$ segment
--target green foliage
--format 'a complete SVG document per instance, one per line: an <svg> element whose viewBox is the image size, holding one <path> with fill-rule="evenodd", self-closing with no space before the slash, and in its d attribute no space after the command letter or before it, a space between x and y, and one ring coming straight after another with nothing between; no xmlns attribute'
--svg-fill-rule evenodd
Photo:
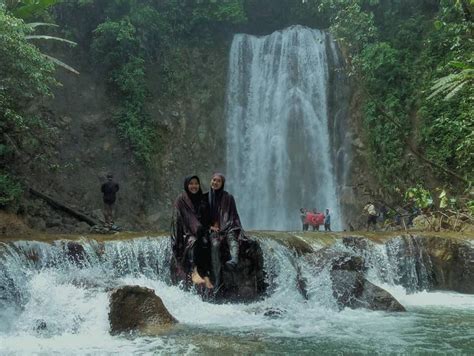
<svg viewBox="0 0 474 356"><path fill-rule="evenodd" d="M474 165L474 111L472 105L472 100L463 96L453 98L448 104L446 101L431 101L429 106L427 103L422 109L421 114L426 118L422 130L423 143L429 157L445 167L457 171L464 172L469 179L469 171L472 179L472 172Z"/></svg>
<svg viewBox="0 0 474 356"><path fill-rule="evenodd" d="M34 17L38 14L44 13L47 9L57 3L60 0L22 0L18 1L10 1L10 5L9 8L14 16L20 18L24 20L28 20Z"/></svg>
<svg viewBox="0 0 474 356"><path fill-rule="evenodd" d="M411 176L417 169L409 153L407 142L411 141L414 147L419 146L429 159L444 168L465 176L467 180L472 180L474 168L473 145L472 64L473 43L472 38L472 21L468 20L472 4L465 1L416 2L403 0L393 2L360 0L307 0L307 6L326 14L330 19L330 29L341 43L344 52L349 60L351 73L357 80L364 99L364 121L373 169L382 184L388 188L395 182L402 185L423 181L423 174L417 179ZM443 171L436 171L436 175L441 181L449 179ZM436 101L437 94L444 94L450 101Z"/></svg>
<svg viewBox="0 0 474 356"><path fill-rule="evenodd" d="M113 21L109 20L99 25L95 31L95 37L92 46L92 52L97 62L102 65L105 66L106 70L111 70L120 65L127 62L139 53L139 42L136 36L136 31L135 26L131 23L129 18L125 18L118 21Z"/></svg>
<svg viewBox="0 0 474 356"><path fill-rule="evenodd" d="M11 1L7 3L6 9L16 17L25 20L36 18L43 15L47 9L57 3L59 0L20 0L18 1ZM29 40L42 40L63 42L73 46L77 45L77 43L60 37L42 34L28 34L25 38ZM54 57L44 54L44 57L48 59L53 63L75 74L79 74L79 72L62 61ZM39 27L58 27L55 24L42 22L30 22L25 25L33 32Z"/></svg>
<svg viewBox="0 0 474 356"><path fill-rule="evenodd" d="M364 47L377 39L378 35L374 22L374 17L372 13L363 11L361 6L360 1L353 0L351 1L339 1L333 2L333 5L337 10L336 14L333 19L331 25L331 29L335 36L340 41L348 48L350 54L355 55L361 51Z"/></svg>
<svg viewBox="0 0 474 356"><path fill-rule="evenodd" d="M0 172L0 208L10 205L16 201L20 197L23 192L21 185L17 182L8 174L4 172Z"/></svg>
<svg viewBox="0 0 474 356"><path fill-rule="evenodd" d="M469 200L471 201L468 201L466 205L470 214L474 216L474 200Z"/></svg>
<svg viewBox="0 0 474 356"><path fill-rule="evenodd" d="M431 89L433 91L427 99L431 99L436 96L440 94L445 94L444 100L449 100L461 90L466 84L469 85L474 83L474 66L470 63L465 63L457 61L450 62L452 67L461 68L460 72L449 74L434 81L434 83Z"/></svg>
<svg viewBox="0 0 474 356"><path fill-rule="evenodd" d="M121 99L121 107L114 115L121 138L129 142L138 159L146 164L150 162L154 144L153 135L153 128L149 117L146 113L144 108L146 96L145 75L145 63L140 47L140 41L137 37L137 30L128 17L116 21L107 21L98 26L95 32L95 37L92 48L96 61L103 65L108 73L108 81L118 93Z"/></svg>
<svg viewBox="0 0 474 356"><path fill-rule="evenodd" d="M442 1L440 12L434 23L435 30L431 32L426 41L427 47L424 56L435 69L423 84L425 89L424 93L421 97L420 113L423 119L421 127L421 137L423 145L429 158L446 168L453 170L464 176L469 181L474 181L474 113L473 72L472 65L474 49L474 43L472 39L473 23L465 20L462 5L458 2L454 4L448 1ZM444 95L445 100L439 100L439 95Z"/></svg>
<svg viewBox="0 0 474 356"><path fill-rule="evenodd" d="M408 202L414 202L417 208L425 209L429 207L433 204L433 199L430 192L422 186L418 185L419 186L408 188L405 194L405 201Z"/></svg>
<svg viewBox="0 0 474 356"><path fill-rule="evenodd" d="M199 1L194 7L192 13L192 25L199 24L222 23L238 24L245 23L247 19L244 10L244 5L242 0L232 0L224 2L216 1Z"/></svg>
<svg viewBox="0 0 474 356"><path fill-rule="evenodd" d="M94 59L105 71L113 92L120 96L120 108L114 115L121 137L128 142L139 159L146 164L150 162L155 146L155 129L150 118L145 109L145 104L148 94L146 86L146 63L158 61L161 76L159 84L161 96L177 97L183 94L188 86L189 71L183 64L186 51L182 51L183 43L190 45L200 42L209 45L213 36L219 36L221 28L244 23L246 19L242 0L216 1L198 1L190 3L174 0L158 3L153 1L115 0L108 3L104 10L104 21L95 28L91 49ZM86 7L98 1L79 4Z"/></svg>
<svg viewBox="0 0 474 356"><path fill-rule="evenodd" d="M0 56L2 63L0 70L0 74L1 92L11 99L12 105L20 105L39 94L44 95L50 94L49 86L55 82L51 76L53 70L53 66L44 57L37 48L28 42L26 38L31 29L20 20L8 15L0 9Z"/></svg>
<svg viewBox="0 0 474 356"><path fill-rule="evenodd" d="M56 83L53 77L53 64L42 55L37 48L27 41L26 35L32 30L21 21L7 14L0 8L0 130L3 134L0 138L0 161L5 162L10 158L12 153L16 153L20 150L31 150L30 139L34 134L32 129L41 126L41 121L27 110L28 106L43 97L51 95L50 87Z"/></svg>
<svg viewBox="0 0 474 356"><path fill-rule="evenodd" d="M229 39L237 29L263 33L296 23L319 27L328 27L341 44L342 52L348 60L348 68L358 87L363 100L362 111L372 167L380 182L387 188L395 183L407 187L423 181L425 176L410 151L412 146L435 163L472 181L473 177L473 154L472 55L473 51L472 30L472 1L460 0L421 1L403 0L392 1L372 0L309 0L305 1L279 0L199 0L193 1L171 0L163 1L143 0L73 0L58 5L69 8L71 14L70 23L75 18L87 19L87 28L94 29L92 40L84 35L84 49L90 45L92 56L104 71L112 94L119 100L120 108L114 115L121 137L128 142L141 160L147 162L153 153L155 128L145 109L148 93L146 85L147 68L153 67L160 75L152 85L162 100L176 100L192 93L193 97L207 98L208 88L195 88L194 53L210 52ZM450 181L443 171L436 171L432 174L442 183ZM450 99L440 101L440 94Z"/></svg>

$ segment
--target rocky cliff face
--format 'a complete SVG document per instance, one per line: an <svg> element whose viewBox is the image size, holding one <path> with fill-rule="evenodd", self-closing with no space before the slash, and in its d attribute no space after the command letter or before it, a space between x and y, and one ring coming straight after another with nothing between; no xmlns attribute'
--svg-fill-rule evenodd
<svg viewBox="0 0 474 356"><path fill-rule="evenodd" d="M91 67L89 58L79 49L66 53L67 61L82 73L77 76L58 70L57 77L63 86L56 89L54 98L41 104L42 117L50 127L52 137L42 138L42 160L32 158L15 164L15 169L24 177L28 185L60 201L66 205L100 219L102 204L100 186L108 172L112 172L120 187L116 207L117 224L125 228L142 228L167 229L171 206L177 194L181 191L183 178L189 174L201 175L205 190L212 171L223 170L225 155L225 124L222 116L223 112L227 65L226 48L216 48L215 53L203 53L198 50L190 51L187 58L195 75L189 79L191 91L187 95L163 99L158 90L159 72L156 66L148 66L147 71L149 98L147 109L157 127L158 145L150 167L146 167L136 160L127 143L120 139L114 120L114 114L118 106L114 95L109 89L102 74ZM88 232L89 226L63 213L53 210L44 202L27 195L17 211L32 228L50 232Z"/></svg>
<svg viewBox="0 0 474 356"><path fill-rule="evenodd" d="M177 194L181 191L183 178L189 174L199 174L206 191L211 172L225 170L226 133L224 111L229 47L230 40L212 48L188 48L183 55L183 64L189 71L189 86L184 93L178 93L173 97L165 96L160 91L161 73L157 64L149 64L146 70L148 97L147 110L156 128L158 146L149 168L137 162L127 143L120 139L113 116L119 105L116 97L107 84L103 74L93 66L86 50L79 48L69 50L58 55L81 72L78 77L58 69L57 76L62 86L56 89L54 99L44 102L42 108L43 116L52 129L54 139L46 139L42 142L44 154L43 160L30 159L25 162L17 162L17 169L26 179L29 185L75 209L89 214L97 219L101 218L102 199L99 187L108 172L112 172L121 186L117 202L117 223L124 228L142 228L167 229L169 225L170 209ZM361 133L357 98L353 99L349 108L336 105L340 97L347 98L351 96L350 82L346 81L347 87L341 88L331 100L337 121L333 125L348 125L346 135L334 138L340 143L345 140L343 151L354 151L353 162L350 170L343 166L336 168L349 177L344 184L338 182L341 201L346 219L343 223L344 229L349 229L349 223L357 227L361 209L370 192L376 191L375 184L366 173L367 167L362 140L358 138ZM65 214L52 210L43 201L29 197L20 206L19 213L24 216L28 225L36 229L52 232L88 232L89 226ZM332 152L337 165L339 152Z"/></svg>

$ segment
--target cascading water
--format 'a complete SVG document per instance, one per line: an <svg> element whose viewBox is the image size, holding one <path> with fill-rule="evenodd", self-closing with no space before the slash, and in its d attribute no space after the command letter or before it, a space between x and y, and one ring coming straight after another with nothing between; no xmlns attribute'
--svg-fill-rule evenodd
<svg viewBox="0 0 474 356"><path fill-rule="evenodd" d="M299 256L294 250L271 238L260 238L268 284L268 295L262 300L248 304L212 304L201 300L198 295L170 285L169 265L170 243L166 238L142 238L133 240L99 243L88 240L78 241L84 250L79 254L73 252L63 240L52 244L21 241L0 245L0 354L56 353L61 354L148 353L189 354L246 353L321 353L471 353L474 347L469 331L474 329L474 296L451 293L412 293L397 285L397 271L414 270L407 265L418 263L404 259L402 269L395 265L393 249L377 245L371 246L365 257L369 264L368 278L375 284L384 285L410 312L403 314L347 309L339 312L331 290L329 271L316 269L311 261L313 254ZM139 285L154 289L169 310L181 322L176 330L159 337L137 336L133 338L110 335L108 317L108 290L121 285ZM306 281L307 299L296 288L298 276L302 276ZM350 249L337 242L331 249L351 253ZM313 241L304 241L315 252L323 247ZM402 241L395 241L396 250L406 248ZM413 279L413 283L424 283L417 279Z"/></svg>
<svg viewBox="0 0 474 356"><path fill-rule="evenodd" d="M339 192L349 166L347 149L343 141L346 128L344 124L344 109L347 105L340 83L336 83L341 74L334 74L339 61L336 47L330 36L324 32L299 26L294 26L282 31L276 32L268 36L258 37L241 34L235 36L231 46L226 107L227 131L227 171L230 191L235 195L244 226L253 229L293 230L301 227L298 211L300 207L323 211L329 207L332 217L332 229L342 230L342 215Z"/></svg>

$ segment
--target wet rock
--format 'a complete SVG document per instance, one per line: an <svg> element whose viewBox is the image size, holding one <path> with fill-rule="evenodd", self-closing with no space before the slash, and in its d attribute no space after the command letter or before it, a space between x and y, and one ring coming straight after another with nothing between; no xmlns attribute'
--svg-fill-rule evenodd
<svg viewBox="0 0 474 356"><path fill-rule="evenodd" d="M379 287L364 279L363 289L361 294L357 296L357 300L354 307L361 307L372 310L378 310L396 312L402 312L407 311L390 293L383 289Z"/></svg>
<svg viewBox="0 0 474 356"><path fill-rule="evenodd" d="M352 271L361 272L365 270L365 263L364 259L360 256L354 256L343 254L333 260L332 265L332 270L337 270Z"/></svg>
<svg viewBox="0 0 474 356"><path fill-rule="evenodd" d="M86 257L86 253L83 246L80 244L76 242L70 241L68 241L65 246L65 250L67 258L72 262L77 264L81 264L85 261Z"/></svg>
<svg viewBox="0 0 474 356"><path fill-rule="evenodd" d="M281 309L275 307L271 307L266 309L263 314L266 317L274 319L282 316L283 312Z"/></svg>
<svg viewBox="0 0 474 356"><path fill-rule="evenodd" d="M57 227L61 226L62 220L58 218L54 218L46 221L46 227L49 228Z"/></svg>
<svg viewBox="0 0 474 356"><path fill-rule="evenodd" d="M297 265L297 269L296 284L297 289L306 301L307 299L308 301L308 295L306 281L304 277L302 275L301 269L299 265Z"/></svg>
<svg viewBox="0 0 474 356"><path fill-rule="evenodd" d="M395 265L399 279L399 283L404 287L410 290L419 290L423 289L434 290L445 290L474 294L474 247L465 241L450 238L446 238L435 236L401 236L387 241L387 249L391 254L391 259Z"/></svg>
<svg viewBox="0 0 474 356"><path fill-rule="evenodd" d="M138 332L151 335L156 335L168 330L178 322L168 311L164 305L160 297L157 296L152 289L138 286L123 286L112 291L109 298L110 313L109 311L110 330L111 334L116 334L126 332Z"/></svg>
<svg viewBox="0 0 474 356"><path fill-rule="evenodd" d="M92 211L91 216L95 219L101 222L104 222L105 220L103 213L104 212L100 209L97 209Z"/></svg>
<svg viewBox="0 0 474 356"><path fill-rule="evenodd" d="M232 270L227 268L223 264L222 273L222 285L219 290L209 301L221 303L222 302L251 302L262 298L265 294L267 287L263 263L263 253L259 244L255 239L246 239L239 242L239 264ZM173 283L177 284L184 281L186 288L190 288L190 276L186 277L181 268L177 267L175 259L172 259L171 268L171 275ZM227 245L223 242L222 247L222 261L228 261L230 257ZM207 299L206 295L202 295Z"/></svg>
<svg viewBox="0 0 474 356"><path fill-rule="evenodd" d="M159 224L159 221L162 215L162 214L158 212L147 216L146 218L146 222L151 225L156 226L160 225Z"/></svg>
<svg viewBox="0 0 474 356"><path fill-rule="evenodd" d="M37 320L35 323L35 330L39 332L46 330L47 330L47 323L43 320Z"/></svg>
<svg viewBox="0 0 474 356"><path fill-rule="evenodd" d="M423 239L423 244L427 250L431 262L433 277L433 289L451 290L457 292L474 294L474 247L465 242L435 237Z"/></svg>
<svg viewBox="0 0 474 356"><path fill-rule="evenodd" d="M369 247L369 243L367 239L362 237L356 236L346 236L348 237L343 237L342 241L344 245L345 246L351 248L356 251L364 251L368 249Z"/></svg>
<svg viewBox="0 0 474 356"><path fill-rule="evenodd" d="M90 227L90 225L84 222L80 222L76 224L76 232L81 233L85 233L89 231Z"/></svg>
<svg viewBox="0 0 474 356"><path fill-rule="evenodd" d="M265 278L263 267L263 253L258 242L252 239L248 239L240 242L239 255L239 262L237 268L234 270L223 268L223 286L220 292L217 296L217 300L237 302L248 302L256 300L263 297L266 289ZM223 255L224 262L231 258L226 252Z"/></svg>
<svg viewBox="0 0 474 356"><path fill-rule="evenodd" d="M43 231L46 229L46 224L44 220L40 217L32 217L28 219L28 223L30 227L36 230Z"/></svg>
<svg viewBox="0 0 474 356"><path fill-rule="evenodd" d="M338 251L328 247L317 251L312 257L307 259L315 268L316 273L325 270L329 270L332 286L333 295L340 309L347 307L352 308L364 308L372 310L393 311L405 311L404 307L388 292L366 280L364 273L366 269L365 259L361 256L354 255L344 252ZM361 240L355 239L350 241L359 243Z"/></svg>
<svg viewBox="0 0 474 356"><path fill-rule="evenodd" d="M122 228L114 224L115 225L95 225L91 227L90 226L89 232L97 234L114 234L120 231L122 231Z"/></svg>
<svg viewBox="0 0 474 356"><path fill-rule="evenodd" d="M31 232L27 225L25 223L18 215L1 211L0 212L0 236L12 236L25 235Z"/></svg>
<svg viewBox="0 0 474 356"><path fill-rule="evenodd" d="M429 217L425 215L417 215L413 220L413 228L419 230L424 230L436 226L436 222L434 217Z"/></svg>
<svg viewBox="0 0 474 356"><path fill-rule="evenodd" d="M348 307L353 309L364 308L371 310L377 310L394 312L407 311L390 293L366 280L361 272L346 270L334 270L330 272L333 288L333 295L341 309Z"/></svg>

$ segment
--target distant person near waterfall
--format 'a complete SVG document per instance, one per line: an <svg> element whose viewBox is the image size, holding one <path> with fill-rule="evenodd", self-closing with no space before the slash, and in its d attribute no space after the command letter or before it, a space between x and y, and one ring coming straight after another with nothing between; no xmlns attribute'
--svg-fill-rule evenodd
<svg viewBox="0 0 474 356"><path fill-rule="evenodd" d="M184 192L180 194L176 200L174 205L172 229L171 234L172 238L173 262L177 270L177 274L180 279L184 280L187 288L191 287L191 282L198 285L203 284L209 289L213 288L210 278L210 272L211 266L210 262L209 231L209 207L205 196L202 191L199 178L198 176L194 175L185 178L184 183Z"/></svg>
<svg viewBox="0 0 474 356"><path fill-rule="evenodd" d="M101 191L103 195L103 212L106 225L112 226L114 222L115 204L116 198L116 194L119 190L119 184L113 180L113 174L109 173L107 176L107 181L101 185Z"/></svg>
<svg viewBox="0 0 474 356"><path fill-rule="evenodd" d="M240 220L235 201L233 196L224 190L225 178L223 174L219 173L214 173L211 179L209 192L207 194L210 212L211 250L211 259L214 278L214 285L217 292L221 286L222 274L221 247L222 242L226 243L229 249L230 259L225 262L226 267L232 270L237 267L239 259L239 242L243 237L243 231Z"/></svg>
<svg viewBox="0 0 474 356"><path fill-rule="evenodd" d="M324 225L325 231L331 231L330 225L331 223L331 217L329 211L329 209L326 209L325 214L324 221Z"/></svg>
<svg viewBox="0 0 474 356"><path fill-rule="evenodd" d="M365 206L363 210L365 211L363 212L367 212L367 231L369 231L370 225L373 225L373 229L375 232L376 228L377 218L377 213L374 205L370 200Z"/></svg>
<svg viewBox="0 0 474 356"><path fill-rule="evenodd" d="M302 229L303 231L307 231L308 229L307 214L307 210L305 208L301 208L300 211L300 217L302 224Z"/></svg>

